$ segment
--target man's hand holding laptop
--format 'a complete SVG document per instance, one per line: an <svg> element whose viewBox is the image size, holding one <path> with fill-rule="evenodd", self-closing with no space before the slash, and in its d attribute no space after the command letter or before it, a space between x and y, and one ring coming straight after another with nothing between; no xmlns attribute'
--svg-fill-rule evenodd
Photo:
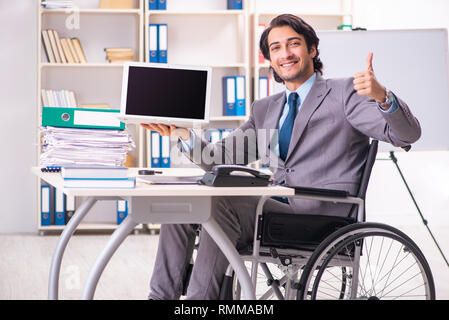
<svg viewBox="0 0 449 320"><path fill-rule="evenodd" d="M173 125L168 126L163 124L150 123L148 124L141 123L140 125L144 128L151 131L155 131L157 132L162 136L173 136L181 138L183 140L188 140L190 137L190 130L186 128L177 127Z"/></svg>

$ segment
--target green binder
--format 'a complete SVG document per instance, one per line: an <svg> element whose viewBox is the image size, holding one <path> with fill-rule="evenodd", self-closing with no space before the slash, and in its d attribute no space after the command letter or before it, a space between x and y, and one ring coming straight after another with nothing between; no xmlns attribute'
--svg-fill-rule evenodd
<svg viewBox="0 0 449 320"><path fill-rule="evenodd" d="M117 119L117 115L121 110L102 109L76 108L60 107L42 107L42 126L66 127L75 128L104 129L125 130L125 124Z"/></svg>

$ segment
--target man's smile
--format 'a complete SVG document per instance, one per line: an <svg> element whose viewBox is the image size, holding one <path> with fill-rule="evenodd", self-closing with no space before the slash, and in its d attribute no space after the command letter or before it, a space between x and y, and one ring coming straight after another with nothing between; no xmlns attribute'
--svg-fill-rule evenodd
<svg viewBox="0 0 449 320"><path fill-rule="evenodd" d="M282 63L279 65L284 68L289 68L296 64L297 64L298 61L290 61Z"/></svg>

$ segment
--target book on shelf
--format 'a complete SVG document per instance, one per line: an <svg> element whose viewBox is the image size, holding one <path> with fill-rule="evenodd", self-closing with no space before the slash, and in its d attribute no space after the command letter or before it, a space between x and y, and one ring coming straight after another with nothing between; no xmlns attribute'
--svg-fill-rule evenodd
<svg viewBox="0 0 449 320"><path fill-rule="evenodd" d="M69 90L51 90L41 89L41 93L42 105L44 107L76 107L77 105L76 97L74 92Z"/></svg>
<svg viewBox="0 0 449 320"><path fill-rule="evenodd" d="M77 54L74 46L70 38L64 38L66 43L73 58L75 63L81 63L80 59Z"/></svg>
<svg viewBox="0 0 449 320"><path fill-rule="evenodd" d="M42 34L43 44L47 59L50 63L54 63L56 62L52 49L48 32L48 30L42 30L41 32Z"/></svg>
<svg viewBox="0 0 449 320"><path fill-rule="evenodd" d="M57 31L56 30L52 30L54 35L55 40L58 52L59 55L61 60L61 63L67 63L67 60L64 52L63 51L63 50L59 36Z"/></svg>
<svg viewBox="0 0 449 320"><path fill-rule="evenodd" d="M68 63L74 63L76 62L69 47L68 43L68 39L66 38L61 38L60 40L63 51L64 54Z"/></svg>
<svg viewBox="0 0 449 320"><path fill-rule="evenodd" d="M111 63L121 63L127 61L133 61L134 59L134 53L132 49L133 48L105 48L106 56L106 60L107 60Z"/></svg>
<svg viewBox="0 0 449 320"><path fill-rule="evenodd" d="M81 44L80 40L78 38L74 37L75 38L71 38L72 43L75 49L75 51L80 61L80 63L87 63L87 60L83 50Z"/></svg>
<svg viewBox="0 0 449 320"><path fill-rule="evenodd" d="M53 63L88 63L82 47L80 40L77 38L61 38L56 30L52 29L46 29L41 31L42 35L43 42L43 46L47 57L48 62Z"/></svg>
<svg viewBox="0 0 449 320"><path fill-rule="evenodd" d="M51 47L51 49L55 58L55 62L58 63L62 63L61 57L60 57L54 34L52 29L49 29L47 30L50 41Z"/></svg>
<svg viewBox="0 0 449 320"><path fill-rule="evenodd" d="M101 9L133 9L133 0L100 0L99 7Z"/></svg>
<svg viewBox="0 0 449 320"><path fill-rule="evenodd" d="M127 178L128 172L128 168L121 166L117 167L95 166L63 166L61 169L61 176L64 178L79 178L102 179L106 178L113 179L122 179Z"/></svg>

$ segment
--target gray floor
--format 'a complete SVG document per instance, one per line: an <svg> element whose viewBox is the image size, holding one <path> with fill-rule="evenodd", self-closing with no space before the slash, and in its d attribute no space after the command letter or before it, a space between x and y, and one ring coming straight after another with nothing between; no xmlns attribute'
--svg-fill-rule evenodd
<svg viewBox="0 0 449 320"><path fill-rule="evenodd" d="M0 299L47 299L47 285L50 262L58 237L54 236L22 235L0 235ZM113 257L103 274L96 291L95 299L146 299L148 292L148 284L152 271L158 240L158 235L141 234L129 236ZM60 299L79 299L90 267L108 239L108 235L84 235L75 235L70 241L63 260L60 282ZM424 226L398 227L410 236L419 246L424 253L431 267L435 280L438 299L449 299L449 270L433 243ZM434 226L432 230L447 256L449 256L449 228Z"/></svg>

